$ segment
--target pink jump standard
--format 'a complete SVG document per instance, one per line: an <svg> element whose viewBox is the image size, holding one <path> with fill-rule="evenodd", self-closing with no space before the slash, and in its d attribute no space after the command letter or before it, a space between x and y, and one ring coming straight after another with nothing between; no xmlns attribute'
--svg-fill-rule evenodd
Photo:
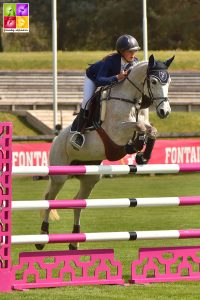
<svg viewBox="0 0 200 300"><path fill-rule="evenodd" d="M1 163L0 186L1 184L0 193L0 254L0 259L1 257L0 266L0 292L6 292L11 290L11 286L12 280L11 275L12 275L11 252L11 212L12 190L11 182L12 160L12 127L10 123L0 123L0 151Z"/></svg>

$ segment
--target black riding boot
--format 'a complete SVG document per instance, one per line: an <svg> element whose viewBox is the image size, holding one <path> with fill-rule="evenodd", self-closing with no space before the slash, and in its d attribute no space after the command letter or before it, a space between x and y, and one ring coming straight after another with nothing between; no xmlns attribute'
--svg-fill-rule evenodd
<svg viewBox="0 0 200 300"><path fill-rule="evenodd" d="M77 129L76 134L75 132L71 139L71 143L75 149L79 150L80 149L83 147L85 140L85 138L81 131L83 131L86 124L88 111L82 108L81 108L79 113Z"/></svg>

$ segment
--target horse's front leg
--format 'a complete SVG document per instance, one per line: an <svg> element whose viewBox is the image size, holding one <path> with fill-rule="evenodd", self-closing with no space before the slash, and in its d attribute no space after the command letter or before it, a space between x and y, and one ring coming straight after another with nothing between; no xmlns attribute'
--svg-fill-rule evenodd
<svg viewBox="0 0 200 300"><path fill-rule="evenodd" d="M96 183L100 180L101 175L90 175L92 176L87 175L85 176L80 176L76 177L80 180L80 187L79 191L75 197L73 198L76 199L87 199ZM80 223L81 209L74 209L74 222L73 229L72 233L80 233L81 231ZM79 242L69 243L69 250L77 250L79 245Z"/></svg>
<svg viewBox="0 0 200 300"><path fill-rule="evenodd" d="M131 136L132 137L134 131L141 132L139 133L146 132L147 130L146 125L144 121L124 121L120 123L120 128L124 129L123 130L123 132L125 132Z"/></svg>
<svg viewBox="0 0 200 300"><path fill-rule="evenodd" d="M138 152L135 159L136 159L136 163L140 165L147 164L151 156L153 150L157 135L157 130L156 128L151 126L152 125L147 125L146 140L146 144L144 152Z"/></svg>
<svg viewBox="0 0 200 300"><path fill-rule="evenodd" d="M127 122L122 122L122 124L124 132L126 132L127 136L128 142L125 147L127 155L128 154L132 154L142 150L145 142L145 138L147 129L144 121L140 121L136 122L132 121L125 121ZM127 141L127 140L123 142L126 143Z"/></svg>

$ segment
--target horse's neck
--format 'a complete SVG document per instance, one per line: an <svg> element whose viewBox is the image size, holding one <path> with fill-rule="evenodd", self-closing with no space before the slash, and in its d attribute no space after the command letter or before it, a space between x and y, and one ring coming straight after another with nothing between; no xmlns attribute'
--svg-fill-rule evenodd
<svg viewBox="0 0 200 300"><path fill-rule="evenodd" d="M127 80L118 85L112 88L111 92L111 96L113 99L108 101L107 104L105 120L103 126L106 130L110 137L113 137L114 141L119 144L123 144L126 139L131 136L129 130L125 132L122 125L124 122L135 121L136 110L134 105L125 101L117 100L115 98L122 98L132 100L136 98L140 97L141 93ZM130 80L134 82L134 83L140 90L143 89L143 83L146 75L147 63L145 62L141 62L136 65L131 71L129 75ZM133 130L132 133L133 136Z"/></svg>
<svg viewBox="0 0 200 300"><path fill-rule="evenodd" d="M132 68L130 73L128 77L140 90L143 90L143 87L144 81L146 77L148 63L143 61L137 64ZM127 80L125 80L124 83L124 88L128 89L133 91L133 87L129 81Z"/></svg>
<svg viewBox="0 0 200 300"><path fill-rule="evenodd" d="M131 70L130 75L129 73L128 78L131 80L125 80L121 83L117 85L112 88L111 95L120 97L125 98L131 99L136 98L138 97L140 93L139 90L142 91L143 91L143 85L146 75L147 68L148 64L147 62L140 62L134 66ZM134 83L132 85L130 82L130 81ZM135 85L136 87L133 86Z"/></svg>
<svg viewBox="0 0 200 300"><path fill-rule="evenodd" d="M112 115L119 115L117 116L122 119L124 118L128 119L127 118L133 105L128 103L124 101L115 100L115 96L117 98L121 98L129 100L134 102L134 99L138 99L142 97L141 92L143 92L143 87L146 74L148 62L141 62L139 63L133 67L128 77L131 80L125 80L121 83L115 86L111 89L111 98L113 98L113 100L108 102L108 106L110 113L108 117L109 119L111 114Z"/></svg>

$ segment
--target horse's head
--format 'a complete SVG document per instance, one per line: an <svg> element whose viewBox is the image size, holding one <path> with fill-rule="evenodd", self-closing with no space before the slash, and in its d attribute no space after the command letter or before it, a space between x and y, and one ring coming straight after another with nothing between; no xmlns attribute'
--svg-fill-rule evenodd
<svg viewBox="0 0 200 300"><path fill-rule="evenodd" d="M174 56L166 61L165 62L157 61L155 60L153 55L151 55L149 59L146 79L144 85L143 97L142 102L142 107L148 107L152 104L155 106L157 114L161 119L165 118L170 114L171 110L171 108L168 99L168 90L171 79L167 70L174 58Z"/></svg>

